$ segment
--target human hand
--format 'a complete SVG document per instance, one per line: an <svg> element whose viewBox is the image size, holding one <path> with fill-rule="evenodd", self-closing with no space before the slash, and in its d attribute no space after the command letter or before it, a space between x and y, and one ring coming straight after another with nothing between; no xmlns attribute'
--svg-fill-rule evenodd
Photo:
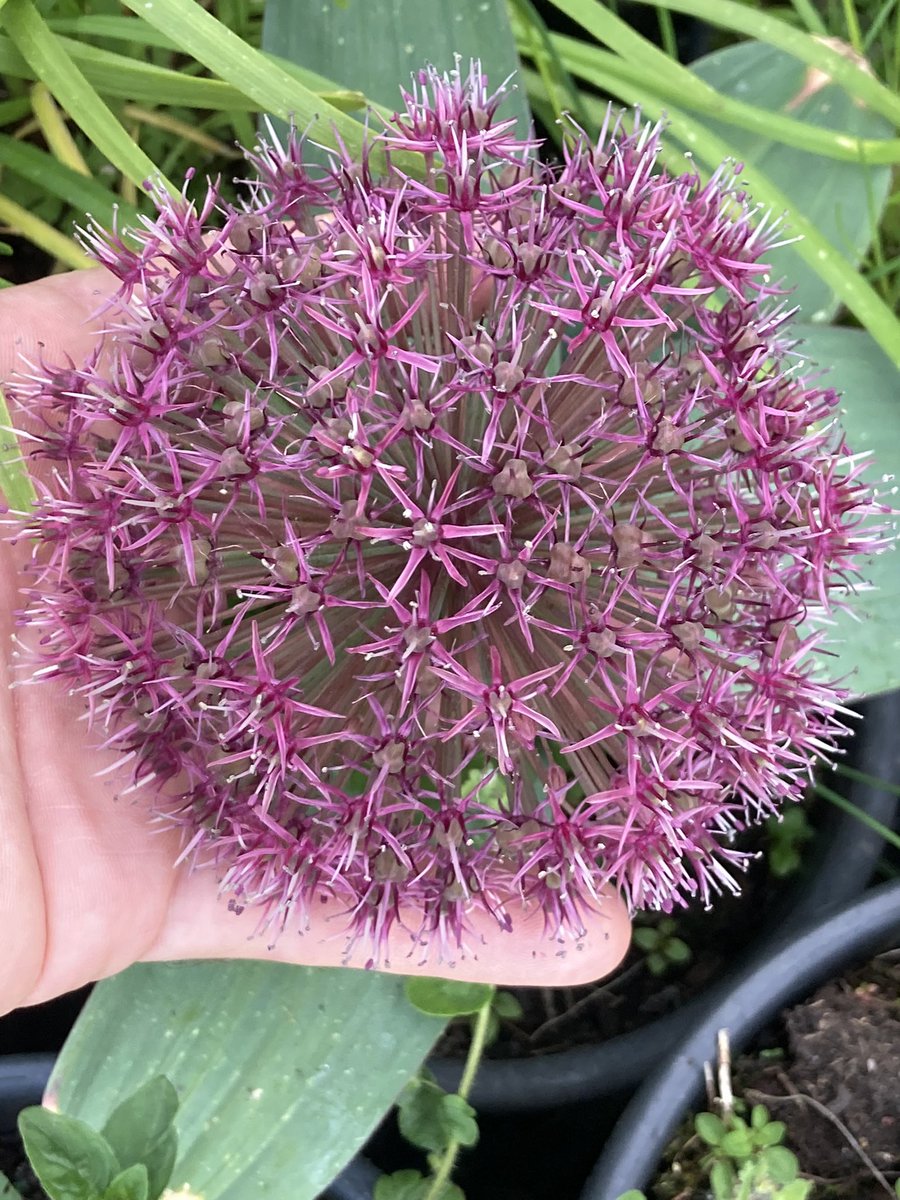
<svg viewBox="0 0 900 1200"><path fill-rule="evenodd" d="M7 687L25 671L10 658L14 610L21 604L16 550L4 543L0 547L0 851L0 1011L41 1001L121 970L136 961L200 958L260 958L316 965L364 965L369 949L359 944L347 961L338 905L325 903L302 938L288 927L270 951L264 936L253 937L257 919L251 909L240 916L228 911L212 872L172 867L178 853L178 835L150 824L148 789L115 799L129 782L112 755L93 750L80 703L51 684ZM630 928L622 899L610 892L577 949L542 938L542 913L509 903L515 931L506 933L485 913L473 915L472 949L454 965L411 956L408 935L395 927L385 968L401 974L427 974L515 985L568 986L597 979L615 968L627 949ZM0 381L8 380L23 358L54 363L83 360L99 334L91 318L114 287L114 279L101 269L56 276L0 293Z"/></svg>

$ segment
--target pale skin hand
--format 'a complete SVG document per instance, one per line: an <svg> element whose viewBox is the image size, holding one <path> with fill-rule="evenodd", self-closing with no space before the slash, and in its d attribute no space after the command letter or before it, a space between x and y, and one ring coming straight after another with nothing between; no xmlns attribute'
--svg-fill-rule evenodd
<svg viewBox="0 0 900 1200"><path fill-rule="evenodd" d="M19 605L16 553L6 544L0 545L0 1012L38 1002L119 971L136 961L194 958L266 958L315 965L340 965L345 953L334 906L324 905L302 937L289 926L270 951L266 935L253 937L257 919L251 910L238 917L228 911L211 870L192 873L173 867L179 849L176 834L152 828L146 814L151 797L140 793L116 800L115 796L129 784L124 770L97 775L115 761L92 748L79 703L51 684L7 687L22 671L11 662L12 610ZM478 936L467 955L454 964L409 957L409 937L398 930L388 966L391 970L507 984L566 986L594 980L610 972L626 953L630 930L624 905L616 894L608 895L579 948L542 939L542 916L510 904L514 933L503 933L490 917L475 918ZM10 379L22 358L51 363L80 362L96 342L97 330L90 319L114 285L104 270L93 270L55 277L0 292L0 381ZM362 966L369 952L360 946L349 965Z"/></svg>

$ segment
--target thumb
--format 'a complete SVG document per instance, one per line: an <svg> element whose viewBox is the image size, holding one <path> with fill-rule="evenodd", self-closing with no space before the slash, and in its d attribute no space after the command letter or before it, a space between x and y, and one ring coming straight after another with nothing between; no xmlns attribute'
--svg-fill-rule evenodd
<svg viewBox="0 0 900 1200"><path fill-rule="evenodd" d="M103 267L51 276L34 282L0 291L0 383L5 382L32 362L62 364L69 360L80 363L95 346L103 327L103 320L96 315L119 285L114 276Z"/></svg>

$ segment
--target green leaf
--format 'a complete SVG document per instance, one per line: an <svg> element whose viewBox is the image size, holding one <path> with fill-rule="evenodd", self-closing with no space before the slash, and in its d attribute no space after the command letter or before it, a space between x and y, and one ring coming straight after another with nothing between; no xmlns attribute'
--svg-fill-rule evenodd
<svg viewBox="0 0 900 1200"><path fill-rule="evenodd" d="M523 1016L523 1010L519 1001L512 993L499 989L494 995L492 1003L495 1013L501 1018L514 1021L520 1020Z"/></svg>
<svg viewBox="0 0 900 1200"><path fill-rule="evenodd" d="M16 436L6 400L2 388L0 388L0 495L12 511L21 513L28 512L35 502L36 494L22 456L22 451Z"/></svg>
<svg viewBox="0 0 900 1200"><path fill-rule="evenodd" d="M403 1137L413 1145L425 1150L441 1154L452 1140L468 1146L477 1143L478 1132L474 1109L460 1096L446 1093L429 1077L425 1074L409 1082L398 1100L398 1124Z"/></svg>
<svg viewBox="0 0 900 1200"><path fill-rule="evenodd" d="M181 1100L175 1122L180 1152L170 1185L174 1191L185 1185L209 1200L246 1200L248 1195L281 1196L289 1179L291 1200L314 1200L356 1153L430 1049L444 1024L420 1013L404 1002L402 978L366 971L308 968L268 962L143 963L98 984L67 1040L47 1090L59 1108L100 1128L117 1100L161 1073L172 1082Z"/></svg>
<svg viewBox="0 0 900 1200"><path fill-rule="evenodd" d="M6 1175L0 1170L0 1200L23 1200L21 1194L15 1187Z"/></svg>
<svg viewBox="0 0 900 1200"><path fill-rule="evenodd" d="M710 1183L715 1200L734 1200L734 1191L736 1183L736 1174L730 1162L719 1158L710 1169Z"/></svg>
<svg viewBox="0 0 900 1200"><path fill-rule="evenodd" d="M360 123L325 102L290 73L244 41L193 0L122 0L125 5L192 57L255 101L261 109L286 120L293 119L301 129L308 130L316 140L334 146L336 132L351 152L358 153L362 148L364 129ZM305 19L308 28L314 27L306 12Z"/></svg>
<svg viewBox="0 0 900 1200"><path fill-rule="evenodd" d="M627 1192L620 1195L616 1200L646 1200L645 1193L632 1189Z"/></svg>
<svg viewBox="0 0 900 1200"><path fill-rule="evenodd" d="M655 950L660 941L660 933L658 929L650 926L641 926L634 929L632 939L635 945L640 949L646 952Z"/></svg>
<svg viewBox="0 0 900 1200"><path fill-rule="evenodd" d="M219 79L198 77L61 36L57 40L92 86L102 95L153 105L164 103L171 106L234 112L257 112L261 106L242 91ZM360 105L360 93L343 91L329 80L274 55L264 55L310 90L342 109ZM8 38L0 36L0 72L22 79L34 79L36 74ZM140 29L145 27L137 18L121 18Z"/></svg>
<svg viewBox="0 0 900 1200"><path fill-rule="evenodd" d="M103 1194L102 1200L148 1200L149 1187L147 1167L142 1163L134 1163L118 1174L110 1183Z"/></svg>
<svg viewBox="0 0 900 1200"><path fill-rule="evenodd" d="M24 1109L19 1115L18 1127L30 1163L38 1179L51 1200L97 1200L120 1169L112 1150L101 1135L83 1121L38 1106Z"/></svg>
<svg viewBox="0 0 900 1200"><path fill-rule="evenodd" d="M101 1131L124 1169L139 1163L145 1167L149 1200L156 1200L168 1183L174 1166L177 1150L177 1137L172 1126L178 1107L178 1096L171 1082L164 1076L157 1076L146 1083L115 1109Z"/></svg>
<svg viewBox="0 0 900 1200"><path fill-rule="evenodd" d="M407 978L405 987L407 999L419 1011L432 1016L449 1017L473 1014L491 1000L493 990L492 985L422 977Z"/></svg>
<svg viewBox="0 0 900 1200"><path fill-rule="evenodd" d="M770 1121L756 1131L755 1140L757 1145L763 1147L770 1147L777 1146L782 1140L785 1134L785 1123L778 1121Z"/></svg>
<svg viewBox="0 0 900 1200"><path fill-rule="evenodd" d="M3 25L18 50L38 77L43 81L60 104L93 143L126 177L139 186L150 177L163 178L155 165L133 141L67 53L59 38L50 30L30 0L8 0L2 15ZM167 180L161 179L164 185L171 187Z"/></svg>
<svg viewBox="0 0 900 1200"><path fill-rule="evenodd" d="M732 1128L723 1135L719 1144L720 1151L737 1160L748 1158L752 1153L754 1148L752 1139L748 1130L739 1128Z"/></svg>
<svg viewBox="0 0 900 1200"><path fill-rule="evenodd" d="M841 421L853 452L872 452L873 460L864 477L883 494L884 502L896 506L890 476L900 476L900 417L898 407L898 372L865 332L848 328L801 326L794 330L802 340L800 352L813 364L829 370L822 381L842 393ZM860 568L873 589L847 597L849 610L835 612L828 630L828 675L836 679L846 677L846 684L857 695L871 695L900 686L900 629L896 620L900 604L900 555L895 547L878 554Z"/></svg>
<svg viewBox="0 0 900 1200"><path fill-rule="evenodd" d="M789 1183L796 1178L799 1169L797 1157L784 1146L771 1146L760 1153L759 1160L774 1183L783 1184Z"/></svg>
<svg viewBox="0 0 900 1200"><path fill-rule="evenodd" d="M11 171L37 185L41 190L61 198L80 212L91 215L107 229L112 225L114 212L118 211L118 220L127 225L134 225L138 219L137 210L95 180L83 175L60 162L50 154L36 146L0 132L0 163Z"/></svg>
<svg viewBox="0 0 900 1200"><path fill-rule="evenodd" d="M406 1169L387 1175L381 1175L375 1183L374 1192L374 1200L422 1200L427 1190L428 1181L419 1170Z"/></svg>
<svg viewBox="0 0 900 1200"><path fill-rule="evenodd" d="M769 1120L769 1113L763 1104L756 1104L752 1107L751 1114L751 1126L754 1130L763 1129Z"/></svg>
<svg viewBox="0 0 900 1200"><path fill-rule="evenodd" d="M694 1127L698 1136L709 1146L718 1146L726 1132L726 1126L719 1116L711 1113L705 1112L696 1115L694 1121Z"/></svg>
<svg viewBox="0 0 900 1200"><path fill-rule="evenodd" d="M477 1143L479 1135L476 1111L461 1095L451 1093L445 1096L443 1105L444 1113L444 1118L451 1133L451 1138L463 1146L470 1147Z"/></svg>
<svg viewBox="0 0 900 1200"><path fill-rule="evenodd" d="M690 961L692 954L691 948L682 938L671 937L666 940L664 947L665 956L672 964L682 964Z"/></svg>
<svg viewBox="0 0 900 1200"><path fill-rule="evenodd" d="M504 0L352 0L343 8L327 2L315 4L315 19L310 19L310 9L294 0L267 0L263 28L263 47L364 92L393 111L400 102L399 88L408 85L412 73L429 63L444 71L452 69L459 54L464 72L470 59L479 59L492 87L497 88L518 70L518 61ZM503 109L503 115L517 118L522 135L530 129L530 115L523 87L516 89Z"/></svg>
<svg viewBox="0 0 900 1200"><path fill-rule="evenodd" d="M804 1180L795 1180L788 1184L782 1186L778 1194L780 1200L806 1200L811 1195L813 1184ZM898 1185L898 1195L900 1195L900 1185Z"/></svg>
<svg viewBox="0 0 900 1200"><path fill-rule="evenodd" d="M752 194L755 172L760 170L853 266L859 265L871 242L890 190L891 166L868 167L862 162L841 162L776 142L763 132L754 133L701 114L697 119L729 145L729 150L746 166L741 178ZM814 126L868 139L889 138L893 129L887 120L858 103L842 89L828 82L807 96L807 72L802 64L785 52L758 42L744 42L713 53L691 63L691 70L722 94L756 105L762 110L796 117ZM796 247L786 246L767 253L774 279L783 278L792 289L791 304L798 304L806 320L824 323L833 317L841 304L835 292L798 253Z"/></svg>
<svg viewBox="0 0 900 1200"><path fill-rule="evenodd" d="M843 46L831 46L821 38L813 37L782 20L771 10L764 11L737 0L637 0L637 2L680 12L774 46L831 77L851 95L896 124L900 124L900 97L876 78L866 65L857 63L843 52Z"/></svg>

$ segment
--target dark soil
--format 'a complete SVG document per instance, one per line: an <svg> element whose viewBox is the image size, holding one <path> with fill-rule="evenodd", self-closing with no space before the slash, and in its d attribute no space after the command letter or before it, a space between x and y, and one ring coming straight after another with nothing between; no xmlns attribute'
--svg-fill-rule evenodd
<svg viewBox="0 0 900 1200"><path fill-rule="evenodd" d="M745 947L761 933L760 915L770 911L793 881L774 879L762 854L740 880L742 893L738 898L726 893L707 911L699 903L672 914L677 923L675 934L691 948L691 959L684 964L671 964L661 976L648 969L646 954L634 945L618 971L610 978L584 987L560 989L536 988L510 989L524 1011L521 1019L502 1021L498 1038L485 1051L488 1058L519 1058L554 1053L574 1046L595 1044L643 1026L679 1008L718 979ZM434 1051L440 1057L462 1057L468 1052L470 1025L467 1018L451 1024ZM749 851L762 851L766 838L756 830L754 840L741 847ZM648 913L638 920L641 925L655 925L666 917Z"/></svg>
<svg viewBox="0 0 900 1200"><path fill-rule="evenodd" d="M734 1093L748 1105L764 1103L771 1117L786 1124L784 1143L797 1157L801 1175L814 1183L814 1200L882 1200L895 1195L894 1184L900 1176L900 952L882 956L840 980L829 982L804 1003L785 1012L760 1041L752 1054L737 1058L732 1071ZM702 1145L694 1134L691 1117L670 1145L665 1164L649 1193L653 1200L687 1200L707 1194Z"/></svg>
<svg viewBox="0 0 900 1200"><path fill-rule="evenodd" d="M804 1175L817 1181L816 1200L873 1200L890 1194L871 1169L875 1166L892 1186L900 1175L900 954L883 956L847 978L825 985L807 1002L784 1014L785 1059L781 1062L758 1059L740 1060L735 1071L735 1088L751 1102L764 1102L773 1116L787 1124L786 1144L797 1154Z"/></svg>
<svg viewBox="0 0 900 1200"><path fill-rule="evenodd" d="M10 234L0 233L0 241L12 250L12 254L4 254L0 259L0 279L8 284L20 284L42 278L51 272L53 265L53 258L23 238Z"/></svg>
<svg viewBox="0 0 900 1200"><path fill-rule="evenodd" d="M0 1170L13 1185L23 1200L47 1200L46 1194L28 1164L21 1141L17 1133L0 1133ZM8 1194L0 1181L0 1196L4 1200Z"/></svg>

